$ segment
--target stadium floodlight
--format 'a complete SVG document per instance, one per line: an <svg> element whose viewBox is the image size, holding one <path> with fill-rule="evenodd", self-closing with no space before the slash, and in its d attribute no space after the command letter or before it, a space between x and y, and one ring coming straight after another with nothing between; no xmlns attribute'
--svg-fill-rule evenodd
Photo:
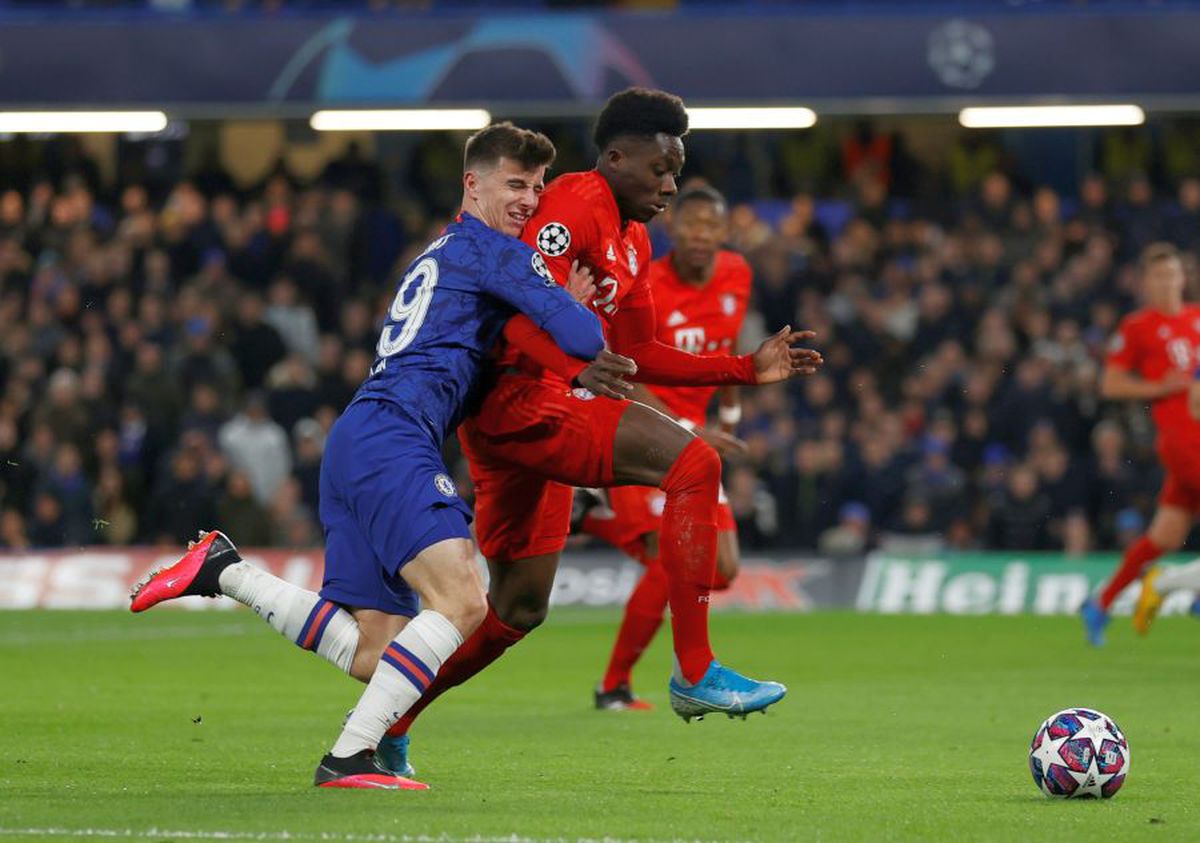
<svg viewBox="0 0 1200 843"><path fill-rule="evenodd" d="M1061 105L994 107L967 107L958 114L961 125L967 128L1026 128L1051 127L1119 126L1139 125L1145 122L1145 113L1139 106L1131 104L1105 104L1101 105Z"/></svg>
<svg viewBox="0 0 1200 843"><path fill-rule="evenodd" d="M808 128L816 124L817 116L812 109L804 107L691 107L687 109L690 130L712 130L799 129Z"/></svg>
<svg viewBox="0 0 1200 843"><path fill-rule="evenodd" d="M163 111L62 111L58 112L42 111L0 111L0 134L33 133L155 133L167 128L168 120Z"/></svg>
<svg viewBox="0 0 1200 843"><path fill-rule="evenodd" d="M491 113L482 109L379 109L375 110L323 110L315 112L310 119L310 126L317 131L412 131L445 130L478 130L491 123Z"/></svg>

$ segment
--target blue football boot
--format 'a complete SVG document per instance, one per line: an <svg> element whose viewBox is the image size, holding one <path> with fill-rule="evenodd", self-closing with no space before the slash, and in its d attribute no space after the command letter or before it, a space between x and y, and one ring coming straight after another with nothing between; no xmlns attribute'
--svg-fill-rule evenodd
<svg viewBox="0 0 1200 843"><path fill-rule="evenodd" d="M740 716L744 719L750 712L763 711L786 695L786 686L776 682L759 682L743 676L713 660L701 680L692 686L685 686L672 677L669 684L670 703L673 710L688 723L693 717L700 718L709 713L726 713L729 717Z"/></svg>
<svg viewBox="0 0 1200 843"><path fill-rule="evenodd" d="M392 736L385 734L379 743L376 750L376 758L380 765L389 772L401 777L410 778L415 775L415 770L408 759L408 753L410 740L408 735Z"/></svg>
<svg viewBox="0 0 1200 843"><path fill-rule="evenodd" d="M1094 598L1089 598L1082 605L1079 611L1084 624L1087 640L1092 646L1099 647L1105 645L1105 638L1104 631L1110 620L1109 615Z"/></svg>
<svg viewBox="0 0 1200 843"><path fill-rule="evenodd" d="M1193 616L1200 617L1200 597L1197 597L1193 602L1190 607L1189 613Z"/></svg>

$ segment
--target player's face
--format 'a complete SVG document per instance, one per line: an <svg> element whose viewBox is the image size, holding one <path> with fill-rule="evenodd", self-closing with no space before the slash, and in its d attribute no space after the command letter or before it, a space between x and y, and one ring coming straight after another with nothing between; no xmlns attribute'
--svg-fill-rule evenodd
<svg viewBox="0 0 1200 843"><path fill-rule="evenodd" d="M1157 307L1170 307L1182 299L1185 282L1185 276L1181 260L1171 257L1154 261L1146 268L1143 281L1145 294L1150 304Z"/></svg>
<svg viewBox="0 0 1200 843"><path fill-rule="evenodd" d="M684 147L680 137L660 133L653 138L622 138L607 150L607 172L623 218L641 222L647 222L666 209L672 198L678 191L677 182L684 164Z"/></svg>
<svg viewBox="0 0 1200 843"><path fill-rule="evenodd" d="M694 199L672 211L670 231L674 251L680 264L695 272L706 272L712 265L720 248L727 238L727 218L723 204L703 199Z"/></svg>
<svg viewBox="0 0 1200 843"><path fill-rule="evenodd" d="M536 210L544 187L546 166L542 165L531 170L514 160L502 157L496 166L490 170L468 171L464 177L465 196L473 207L467 208L490 227L514 237L519 237L525 224Z"/></svg>

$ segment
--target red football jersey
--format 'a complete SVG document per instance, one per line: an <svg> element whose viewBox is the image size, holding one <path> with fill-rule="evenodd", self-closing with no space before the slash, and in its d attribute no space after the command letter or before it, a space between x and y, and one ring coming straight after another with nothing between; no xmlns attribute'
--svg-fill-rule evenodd
<svg viewBox="0 0 1200 843"><path fill-rule="evenodd" d="M718 253L712 278L702 286L696 286L680 279L674 268L670 254L650 264L649 279L656 308L658 340L681 350L704 356L726 356L736 353L736 340L745 317L751 290L752 272L746 261L736 252L723 250ZM717 386L689 387L650 386L651 390L677 415L699 425L705 424L707 410Z"/></svg>
<svg viewBox="0 0 1200 843"><path fill-rule="evenodd" d="M606 180L596 170L564 174L551 182L542 195L537 212L525 226L523 239L537 250L558 282L565 285L573 260L592 269L596 290L592 305L607 333L611 319L625 302L643 304L650 300L648 273L651 256L651 245L644 225L632 221L622 226L616 200ZM516 352L510 348L504 359L505 365L516 365Z"/></svg>
<svg viewBox="0 0 1200 843"><path fill-rule="evenodd" d="M1153 309L1142 309L1124 318L1111 342L1107 359L1108 364L1136 373L1148 381L1160 381L1172 368L1192 376L1200 362L1200 306L1185 305L1177 315L1169 315ZM1200 424L1189 414L1186 390L1151 402L1152 418L1165 441L1187 436L1192 448L1200 439Z"/></svg>

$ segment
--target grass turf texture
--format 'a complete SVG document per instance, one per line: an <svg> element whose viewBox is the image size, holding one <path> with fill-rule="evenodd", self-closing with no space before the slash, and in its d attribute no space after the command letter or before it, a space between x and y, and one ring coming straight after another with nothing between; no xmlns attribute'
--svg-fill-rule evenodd
<svg viewBox="0 0 1200 843"><path fill-rule="evenodd" d="M19 829L130 830L156 840L175 832L322 839L484 838L791 839L1200 839L1200 810L1195 801L1200 740L1198 625L1189 618L1166 618L1142 641L1118 618L1105 651L1089 650L1074 618L723 614L714 619L714 637L728 662L754 675L785 681L791 693L767 715L732 721L722 716L687 725L669 713L665 690L670 651L661 633L635 676L637 689L659 708L650 714L591 711L591 691L604 663L618 614L611 611L564 610L494 667L433 706L414 731L414 764L433 789L425 793L330 791L311 788L311 774L362 686L286 642L244 609L233 612L0 613L0 838L13 839ZM1093 706L1115 718L1132 743L1131 775L1118 797L1106 802L1048 800L1036 790L1027 769L1027 747L1036 726L1053 711L1072 705Z"/></svg>

